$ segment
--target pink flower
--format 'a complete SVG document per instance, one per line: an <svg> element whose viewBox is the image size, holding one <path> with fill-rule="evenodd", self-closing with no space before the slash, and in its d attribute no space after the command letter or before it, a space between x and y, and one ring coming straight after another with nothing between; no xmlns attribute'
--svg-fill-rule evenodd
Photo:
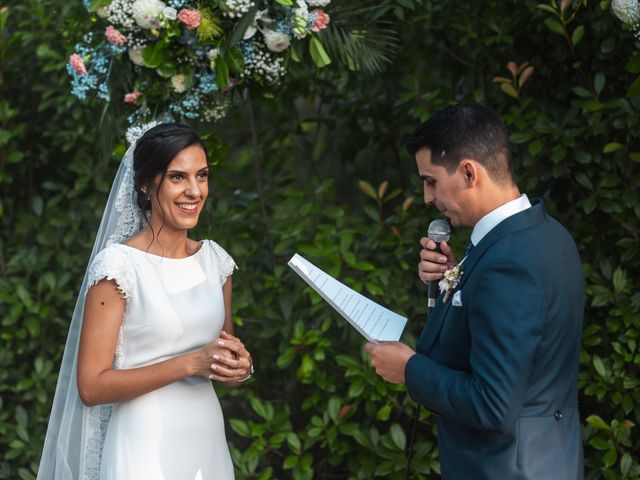
<svg viewBox="0 0 640 480"><path fill-rule="evenodd" d="M69 57L69 63L72 69L77 73L83 75L87 73L87 69L81 56L74 53Z"/></svg>
<svg viewBox="0 0 640 480"><path fill-rule="evenodd" d="M124 95L124 101L125 103L136 104L137 100L142 94L142 93L138 91L134 91Z"/></svg>
<svg viewBox="0 0 640 480"><path fill-rule="evenodd" d="M125 36L112 26L108 26L105 31L105 36L108 42L113 45L122 47L126 44L127 40L126 36Z"/></svg>
<svg viewBox="0 0 640 480"><path fill-rule="evenodd" d="M201 14L199 10L193 9L182 9L178 14L178 20L186 25L187 29L191 30L197 28L200 24L201 18Z"/></svg>
<svg viewBox="0 0 640 480"><path fill-rule="evenodd" d="M314 32L318 32L321 30L326 28L330 20L330 16L320 9L316 9L310 12L310 16L312 16L313 20L313 24L310 29Z"/></svg>

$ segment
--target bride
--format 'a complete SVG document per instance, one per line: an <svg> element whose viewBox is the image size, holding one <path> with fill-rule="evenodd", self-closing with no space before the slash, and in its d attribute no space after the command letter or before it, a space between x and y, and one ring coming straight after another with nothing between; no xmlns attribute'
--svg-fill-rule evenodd
<svg viewBox="0 0 640 480"><path fill-rule="evenodd" d="M144 132L135 130L127 135L132 144L123 160L110 195L70 327L38 475L41 480L120 480L124 479L179 480L234 479L233 468L225 438L223 415L211 381L237 386L253 373L252 358L239 339L232 335L233 327L231 310L233 259L214 240L194 241L186 233L196 225L208 194L208 165L204 145L194 131L184 125L169 123L156 125Z"/></svg>

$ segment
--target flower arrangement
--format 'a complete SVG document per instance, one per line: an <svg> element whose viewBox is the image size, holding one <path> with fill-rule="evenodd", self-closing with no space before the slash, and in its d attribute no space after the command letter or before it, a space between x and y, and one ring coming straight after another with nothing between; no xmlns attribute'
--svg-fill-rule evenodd
<svg viewBox="0 0 640 480"><path fill-rule="evenodd" d="M611 4L611 8L615 16L621 21L631 26L636 38L640 39L640 0L612 0Z"/></svg>
<svg viewBox="0 0 640 480"><path fill-rule="evenodd" d="M130 123L140 123L159 111L178 119L201 119L208 121L222 118L229 104L229 92L241 84L249 82L273 88L285 76L289 60L300 61L299 55L293 45L304 40L308 45L311 59L321 68L332 63L320 40L322 30L327 28L331 17L323 10L331 0L83 0L97 29L86 34L69 59L67 70L71 76L72 94L84 101L93 96L107 102L111 101L114 81L112 71L115 63L123 64L132 74L124 77L133 79L119 98L131 108Z"/></svg>

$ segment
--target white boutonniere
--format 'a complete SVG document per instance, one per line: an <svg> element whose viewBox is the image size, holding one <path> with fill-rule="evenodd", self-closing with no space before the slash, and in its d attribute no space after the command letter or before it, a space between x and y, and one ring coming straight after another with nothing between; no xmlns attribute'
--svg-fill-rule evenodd
<svg viewBox="0 0 640 480"><path fill-rule="evenodd" d="M444 272L443 277L438 284L441 291L444 292L443 303L446 303L454 290L458 285L460 281L460 277L464 274L461 268L463 262L460 262L458 265L450 267Z"/></svg>

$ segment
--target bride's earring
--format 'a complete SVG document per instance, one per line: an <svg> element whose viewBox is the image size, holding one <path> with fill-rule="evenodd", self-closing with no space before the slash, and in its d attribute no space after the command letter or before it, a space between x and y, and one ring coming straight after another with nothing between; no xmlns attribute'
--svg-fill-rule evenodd
<svg viewBox="0 0 640 480"><path fill-rule="evenodd" d="M150 211L151 209L151 197L146 187L141 187L140 190L141 193L144 194L146 201L148 210Z"/></svg>

